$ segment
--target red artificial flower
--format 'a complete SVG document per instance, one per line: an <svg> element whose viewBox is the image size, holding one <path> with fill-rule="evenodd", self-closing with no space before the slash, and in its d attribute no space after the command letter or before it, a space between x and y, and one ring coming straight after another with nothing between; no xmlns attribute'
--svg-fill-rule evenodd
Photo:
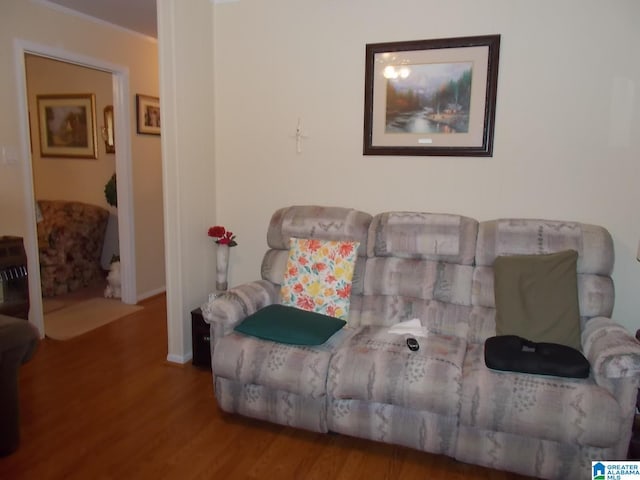
<svg viewBox="0 0 640 480"><path fill-rule="evenodd" d="M216 238L219 238L224 236L226 232L226 229L222 226L214 226L209 228L208 232L208 236Z"/></svg>
<svg viewBox="0 0 640 480"><path fill-rule="evenodd" d="M226 231L223 236L217 240L217 244L229 245L232 243L233 239L233 233L229 231Z"/></svg>
<svg viewBox="0 0 640 480"><path fill-rule="evenodd" d="M208 236L214 238L216 243L222 245L227 245L230 247L236 246L235 235L231 231L227 231L224 226L213 226L208 229Z"/></svg>

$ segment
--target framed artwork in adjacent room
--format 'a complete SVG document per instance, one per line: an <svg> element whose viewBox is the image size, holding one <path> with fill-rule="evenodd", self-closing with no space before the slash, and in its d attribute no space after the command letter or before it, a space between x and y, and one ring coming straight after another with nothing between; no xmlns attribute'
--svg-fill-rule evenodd
<svg viewBox="0 0 640 480"><path fill-rule="evenodd" d="M38 132L41 157L88 158L97 159L95 105L95 94L53 94L51 95L37 95L38 125Z"/></svg>
<svg viewBox="0 0 640 480"><path fill-rule="evenodd" d="M366 45L364 133L363 152L367 155L492 156L499 57L500 35L483 36L370 44Z"/></svg>
<svg viewBox="0 0 640 480"><path fill-rule="evenodd" d="M115 153L115 137L114 114L114 109L112 105L108 105L103 109L104 125L101 130L102 134L102 137L105 143L105 147L106 153Z"/></svg>
<svg viewBox="0 0 640 480"><path fill-rule="evenodd" d="M160 135L160 105L159 98L145 95L137 94L136 99L137 125L137 134L143 134Z"/></svg>

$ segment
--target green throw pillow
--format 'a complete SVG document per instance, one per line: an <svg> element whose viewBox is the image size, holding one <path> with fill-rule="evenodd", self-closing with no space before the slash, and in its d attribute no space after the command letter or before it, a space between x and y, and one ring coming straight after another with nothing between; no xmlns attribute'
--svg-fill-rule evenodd
<svg viewBox="0 0 640 480"><path fill-rule="evenodd" d="M496 312L496 335L516 335L535 342L543 342L563 344L581 350L581 339L577 284L577 253L574 249L551 254L502 256L494 261L494 285Z"/></svg>
<svg viewBox="0 0 640 480"><path fill-rule="evenodd" d="M248 317L236 327L235 331L248 335L281 343L299 345L319 345L324 343L347 323L343 320L330 316L279 304L274 304L263 308Z"/></svg>

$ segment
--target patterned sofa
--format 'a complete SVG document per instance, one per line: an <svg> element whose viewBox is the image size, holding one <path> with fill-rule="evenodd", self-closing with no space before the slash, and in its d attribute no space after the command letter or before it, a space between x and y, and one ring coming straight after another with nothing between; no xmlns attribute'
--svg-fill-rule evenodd
<svg viewBox="0 0 640 480"><path fill-rule="evenodd" d="M611 320L614 292L612 279L613 241L605 228L573 222L515 219L480 222L464 216L413 212L390 212L374 215L339 207L295 206L278 210L272 217L267 234L268 249L262 263L261 280L243 284L205 302L201 308L211 330L211 349L215 396L223 411L319 432L335 432L442 454L467 462L541 478L591 478L591 460L625 460L640 380L640 346L625 329ZM484 364L483 341L496 333L493 263L499 256L556 252L569 249L578 251L577 273L582 349L592 368L587 380L489 370ZM262 307L279 302L279 286L283 281L290 237L360 241L347 326L319 347L283 345L234 332L233 328ZM415 353L408 349L403 336L389 333L390 326L417 317L429 333Z"/></svg>
<svg viewBox="0 0 640 480"><path fill-rule="evenodd" d="M99 206L75 201L39 200L38 204L43 218L37 225L42 295L48 297L69 293L90 284L103 277L100 261L109 214L107 210Z"/></svg>

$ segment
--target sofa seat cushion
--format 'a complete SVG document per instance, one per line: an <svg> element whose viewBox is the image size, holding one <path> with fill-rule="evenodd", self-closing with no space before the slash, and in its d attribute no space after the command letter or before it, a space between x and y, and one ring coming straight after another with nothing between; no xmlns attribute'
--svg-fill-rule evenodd
<svg viewBox="0 0 640 480"><path fill-rule="evenodd" d="M484 363L484 344L470 344L464 363L460 424L486 430L517 434L522 436L595 447L610 447L619 440L620 431L626 427L622 422L621 408L613 396L594 382L592 378L577 379L490 370Z"/></svg>
<svg viewBox="0 0 640 480"><path fill-rule="evenodd" d="M406 335L389 334L387 327L365 326L360 328L336 353L331 362L327 389L330 396L337 399L352 399L369 401L428 411L444 415L457 415L459 402L462 365L467 342L459 337L431 333L427 338L418 338L420 349L412 352L407 346Z"/></svg>
<svg viewBox="0 0 640 480"><path fill-rule="evenodd" d="M330 357L337 346L354 331L346 328L338 332L322 345L314 346L304 346L284 344L249 336L235 332L221 338L216 342L212 363L214 375L245 384L253 384L314 398L318 398L326 394L326 379Z"/></svg>

